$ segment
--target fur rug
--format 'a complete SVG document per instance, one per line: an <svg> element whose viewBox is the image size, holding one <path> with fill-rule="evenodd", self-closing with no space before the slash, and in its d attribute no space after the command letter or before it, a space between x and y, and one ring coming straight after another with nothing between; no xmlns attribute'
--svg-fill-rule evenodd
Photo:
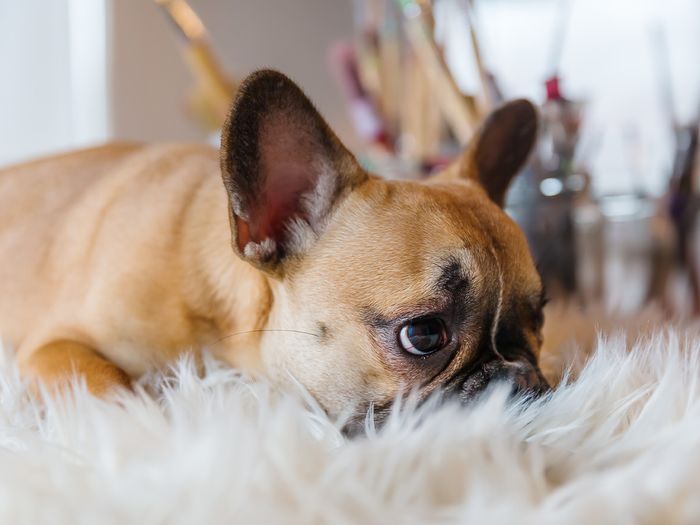
<svg viewBox="0 0 700 525"><path fill-rule="evenodd" d="M200 378L189 360L180 361L156 396L145 392L110 403L93 398L83 391L62 402L32 403L9 361L0 368L0 524L44 523L59 524L329 523L338 524L441 523L699 523L700 514L700 339L686 329L657 331L636 341L619 333L598 342L585 360L548 349L550 373L563 376L561 384L548 398L526 406L506 402L504 390L495 389L477 406L465 409L454 405L398 406L386 427L348 441L303 392L280 394L265 384L252 382L209 360L205 374ZM586 364L561 375L566 362ZM163 383L162 377L150 377L150 384Z"/></svg>

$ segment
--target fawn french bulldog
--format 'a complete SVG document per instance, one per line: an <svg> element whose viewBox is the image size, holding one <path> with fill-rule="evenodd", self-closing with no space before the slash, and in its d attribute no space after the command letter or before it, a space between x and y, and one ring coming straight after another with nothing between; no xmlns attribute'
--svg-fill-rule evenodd
<svg viewBox="0 0 700 525"><path fill-rule="evenodd" d="M331 415L390 403L399 392L416 388L423 397L439 387L468 400L494 379L510 380L517 389L536 391L547 388L537 364L543 318L543 289L523 234L501 209L506 189L530 151L536 136L537 118L533 105L520 99L493 112L461 157L451 167L425 181L389 181L367 173L337 138L298 87L281 73L265 70L250 75L242 85L223 130L220 153L199 145L108 145L0 170L0 335L17 350L20 370L27 378L54 387L77 373L95 395L130 385L131 379L192 349L207 348L233 366L283 382L294 378L305 386Z"/></svg>

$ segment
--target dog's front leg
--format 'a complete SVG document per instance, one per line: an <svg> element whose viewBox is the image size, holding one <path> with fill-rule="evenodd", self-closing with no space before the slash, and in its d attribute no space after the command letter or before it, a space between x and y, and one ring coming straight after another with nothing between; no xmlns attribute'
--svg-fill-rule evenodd
<svg viewBox="0 0 700 525"><path fill-rule="evenodd" d="M131 380L127 373L103 357L95 350L84 344L67 340L60 340L51 342L28 352L22 352L19 361L20 373L36 385L41 384L45 386L50 390L56 390L66 387L70 380L76 376L83 378L89 391L96 396L103 396L116 388L131 388Z"/></svg>

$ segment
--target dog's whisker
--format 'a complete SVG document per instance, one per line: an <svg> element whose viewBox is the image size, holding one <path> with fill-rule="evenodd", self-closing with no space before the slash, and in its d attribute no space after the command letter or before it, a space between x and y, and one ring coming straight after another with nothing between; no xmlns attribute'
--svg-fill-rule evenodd
<svg viewBox="0 0 700 525"><path fill-rule="evenodd" d="M284 332L305 335L311 336L317 338L321 335L314 333L300 330L286 329L255 329L253 330L249 330L238 332L225 336L218 340L212 344L217 344L227 339L238 336L243 335L247 335L255 333L270 332Z"/></svg>

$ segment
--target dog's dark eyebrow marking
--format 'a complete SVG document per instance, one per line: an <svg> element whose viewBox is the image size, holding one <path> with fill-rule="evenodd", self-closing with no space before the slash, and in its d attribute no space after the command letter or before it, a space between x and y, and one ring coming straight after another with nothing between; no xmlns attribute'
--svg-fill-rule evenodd
<svg viewBox="0 0 700 525"><path fill-rule="evenodd" d="M379 327L388 324L389 320L378 312L377 310L371 307L363 307L361 318L363 323L375 327Z"/></svg>
<svg viewBox="0 0 700 525"><path fill-rule="evenodd" d="M373 308L368 306L363 309L362 318L363 323L380 330L385 329L399 320L406 320L421 315L420 310L425 315L432 313L445 313L452 308L463 303L459 296L467 293L469 283L462 265L456 257L450 257L440 261L434 261L433 266L439 273L437 279L431 287L434 292L428 300L420 304L413 305L413 308L407 309L397 317L387 317Z"/></svg>
<svg viewBox="0 0 700 525"><path fill-rule="evenodd" d="M466 289L468 282L463 270L462 266L459 261L454 258L449 258L443 266L442 264L442 271L440 276L437 281L437 286L440 291L447 291L452 294L463 293Z"/></svg>

